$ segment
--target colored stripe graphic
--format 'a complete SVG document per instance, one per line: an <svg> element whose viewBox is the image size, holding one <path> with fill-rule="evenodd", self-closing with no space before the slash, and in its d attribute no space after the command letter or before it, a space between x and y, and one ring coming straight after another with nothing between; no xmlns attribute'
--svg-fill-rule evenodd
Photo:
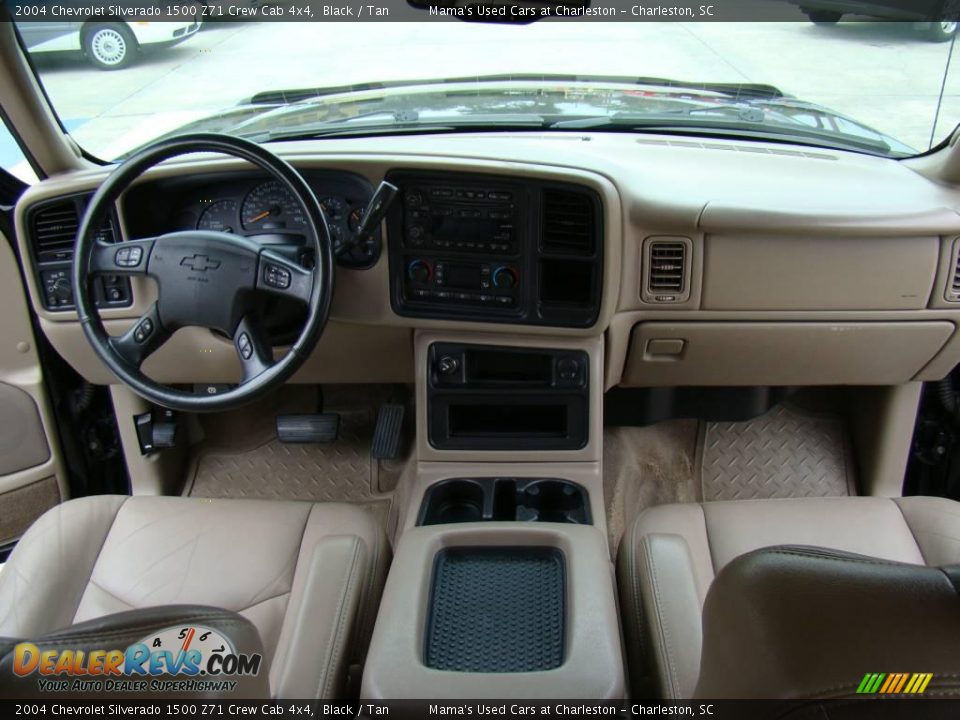
<svg viewBox="0 0 960 720"><path fill-rule="evenodd" d="M923 694L933 677L933 673L866 673L856 689L856 694Z"/></svg>

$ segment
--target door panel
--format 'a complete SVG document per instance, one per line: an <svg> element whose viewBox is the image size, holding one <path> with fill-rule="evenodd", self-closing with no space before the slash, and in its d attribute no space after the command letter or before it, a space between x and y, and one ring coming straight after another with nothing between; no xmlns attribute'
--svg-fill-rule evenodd
<svg viewBox="0 0 960 720"><path fill-rule="evenodd" d="M0 547L20 536L39 515L68 496L55 433L55 425L44 387L44 378L38 355L27 303L27 296L11 240L0 233L0 429Z"/></svg>

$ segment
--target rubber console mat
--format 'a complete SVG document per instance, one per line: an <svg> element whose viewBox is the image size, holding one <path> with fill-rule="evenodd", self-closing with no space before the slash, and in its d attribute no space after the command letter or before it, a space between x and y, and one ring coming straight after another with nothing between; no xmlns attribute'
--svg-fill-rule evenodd
<svg viewBox="0 0 960 720"><path fill-rule="evenodd" d="M779 405L764 415L744 422L710 422L701 424L698 454L703 497L704 501L806 497L855 495L852 455L846 424L837 416L811 415L788 405Z"/></svg>
<svg viewBox="0 0 960 720"><path fill-rule="evenodd" d="M563 660L565 613L565 575L563 554L555 548L524 547L500 548L455 547L439 550L434 565L425 654L425 665L436 670L482 673L509 673L547 671L560 666Z"/></svg>

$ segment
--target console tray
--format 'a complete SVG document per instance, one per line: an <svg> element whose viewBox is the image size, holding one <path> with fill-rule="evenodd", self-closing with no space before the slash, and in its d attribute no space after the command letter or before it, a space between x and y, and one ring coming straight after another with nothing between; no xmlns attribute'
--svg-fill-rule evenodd
<svg viewBox="0 0 960 720"><path fill-rule="evenodd" d="M551 478L456 478L441 481L428 488L423 499L417 521L417 526L469 522L494 521L525 521L592 524L588 494L581 485L567 480Z"/></svg>
<svg viewBox="0 0 960 720"><path fill-rule="evenodd" d="M560 667L564 658L565 596L565 566L563 552L553 547L453 547L440 550L435 557L425 647L424 665L437 670L476 673L509 673L547 671Z"/></svg>

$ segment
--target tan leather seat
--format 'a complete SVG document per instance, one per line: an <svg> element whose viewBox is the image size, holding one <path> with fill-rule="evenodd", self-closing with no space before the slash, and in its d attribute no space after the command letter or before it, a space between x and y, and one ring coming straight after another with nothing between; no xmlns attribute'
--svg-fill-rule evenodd
<svg viewBox="0 0 960 720"><path fill-rule="evenodd" d="M213 606L240 613L256 625L267 657L271 694L283 698L335 697L343 690L349 665L361 662L373 623L389 559L389 548L383 531L365 510L349 505L249 500L214 500L172 497L97 496L70 501L47 512L25 534L0 574L0 635L26 638L110 614L144 607L187 604Z"/></svg>
<svg viewBox="0 0 960 720"><path fill-rule="evenodd" d="M942 566L960 562L960 503L940 498L916 497L891 499L863 497L733 501L659 506L644 511L626 534L618 552L618 577L632 690L635 696L693 697L699 676L703 637L701 616L706 595L717 573L738 556L761 548L778 545L814 546L916 565Z"/></svg>

